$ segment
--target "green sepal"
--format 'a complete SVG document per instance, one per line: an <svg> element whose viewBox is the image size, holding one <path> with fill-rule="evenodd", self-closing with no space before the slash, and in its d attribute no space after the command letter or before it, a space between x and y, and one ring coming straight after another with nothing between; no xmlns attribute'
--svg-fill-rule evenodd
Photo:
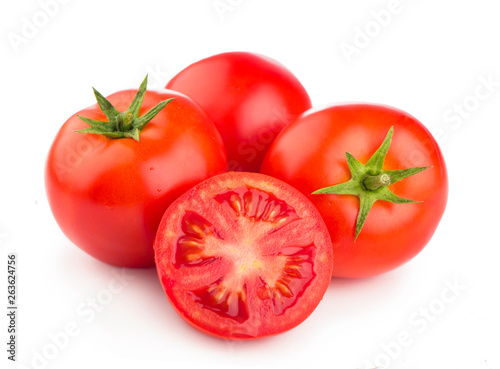
<svg viewBox="0 0 500 369"><path fill-rule="evenodd" d="M399 170L385 171L383 172L387 174L391 177L391 184L395 183L401 180L423 171L430 168L432 166L429 166L425 167L418 167Z"/></svg>
<svg viewBox="0 0 500 369"><path fill-rule="evenodd" d="M145 126L149 122L169 103L174 99L172 98L165 100L159 103L145 114L139 117L139 112L146 92L148 76L146 75L139 88L133 100L128 108L125 112L121 113L114 107L108 99L107 99L94 88L94 94L100 108L109 121L95 120L78 115L76 116L91 127L75 131L81 133L101 134L110 139L128 138L132 138L139 142L140 133Z"/></svg>
<svg viewBox="0 0 500 369"><path fill-rule="evenodd" d="M352 179L355 180L361 180L364 176L363 171L364 173L364 165L358 161L349 153L345 153L349 169L350 169L352 175Z"/></svg>
<svg viewBox="0 0 500 369"><path fill-rule="evenodd" d="M349 181L335 185L323 188L312 192L313 195L320 194L327 194L348 195L354 195L358 196L362 194L363 190L364 190L360 183L352 179Z"/></svg>
<svg viewBox="0 0 500 369"><path fill-rule="evenodd" d="M368 216L368 214L371 209L372 205L378 200L373 196L359 196L360 202L360 210L357 217L355 233L355 240L356 240Z"/></svg>
<svg viewBox="0 0 500 369"><path fill-rule="evenodd" d="M398 204L418 203L419 201L408 199L403 198L398 196L391 191L390 191L388 187L383 187L378 190L377 196L377 200L386 201Z"/></svg>
<svg viewBox="0 0 500 369"><path fill-rule="evenodd" d="M75 132L84 133L100 134L112 139L125 138L132 138L138 141L139 141L139 130L135 129L131 131L124 132L118 131L109 131L105 129L97 127L90 127L88 128L87 128L75 131Z"/></svg>
<svg viewBox="0 0 500 369"><path fill-rule="evenodd" d="M155 117L165 106L171 102L174 98L171 98L161 102L154 107L150 110L144 115L138 118L133 121L132 126L135 129L139 130L139 131L143 129L145 125Z"/></svg>
<svg viewBox="0 0 500 369"><path fill-rule="evenodd" d="M104 127L96 126L93 126L79 130L74 131L76 132L83 133L91 133L102 134L110 131Z"/></svg>
<svg viewBox="0 0 500 369"><path fill-rule="evenodd" d="M89 118L78 115L77 116L77 117L86 123L91 126L91 128L101 129L101 127L103 131L107 131L112 130L110 126L112 126L110 122L94 120ZM87 129L83 129L78 131L77 132L85 131Z"/></svg>
<svg viewBox="0 0 500 369"><path fill-rule="evenodd" d="M114 120L119 113L115 107L101 94L94 88L93 87L94 94L98 103L99 106L102 111L106 116L107 117L109 122L115 121Z"/></svg>
<svg viewBox="0 0 500 369"><path fill-rule="evenodd" d="M346 153L346 158L349 169L351 173L351 179L346 182L331 186L326 187L312 192L313 195L323 194L346 195L353 195L359 197L360 203L360 209L357 217L355 229L355 240L358 237L373 205L377 201L387 201L398 204L406 204L420 202L413 200L402 198L393 193L388 187L392 184L430 168L431 167L418 167L399 170L393 170L383 171L383 165L393 137L394 131L393 127L391 127L383 142L365 165L356 160L350 153Z"/></svg>
<svg viewBox="0 0 500 369"><path fill-rule="evenodd" d="M127 110L127 112L129 112L133 113L135 117L137 117L144 98L147 86L148 76L149 75L146 75L139 88L135 97Z"/></svg>
<svg viewBox="0 0 500 369"><path fill-rule="evenodd" d="M373 172L373 175L382 171L383 171L383 165L393 137L394 129L395 128L391 127L384 140L382 144L372 156L366 164L366 168L367 168Z"/></svg>

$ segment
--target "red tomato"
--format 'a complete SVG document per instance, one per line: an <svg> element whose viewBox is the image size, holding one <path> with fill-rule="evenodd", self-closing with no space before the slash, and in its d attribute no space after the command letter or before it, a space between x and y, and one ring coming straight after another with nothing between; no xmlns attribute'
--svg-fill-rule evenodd
<svg viewBox="0 0 500 369"><path fill-rule="evenodd" d="M268 176L256 173L230 172L210 178L185 193L168 208L159 227L155 244L155 255L159 277L167 296L179 314L190 324L203 332L219 337L231 339L249 339L276 334L291 329L307 318L313 311L322 298L330 283L332 263L332 248L327 229L318 212L307 198L287 184Z"/></svg>
<svg viewBox="0 0 500 369"><path fill-rule="evenodd" d="M75 130L90 129L88 125L74 115L67 120L58 133L48 155L45 174L46 189L50 206L56 220L66 236L85 252L102 261L116 266L133 267L146 267L154 265L153 243L158 225L165 210L176 198L194 185L211 176L226 171L226 157L222 141L214 125L196 103L185 96L176 92L164 90L160 92L146 91L138 116L142 116L163 100L174 99L141 130L139 141L129 138L112 139L100 134L80 133ZM137 90L125 90L111 95L108 99L120 112L126 110L136 94ZM78 112L79 116L106 121L106 117L97 104Z"/></svg>
<svg viewBox="0 0 500 369"><path fill-rule="evenodd" d="M317 207L326 223L331 236L335 254L334 276L345 277L365 277L387 272L408 261L420 252L434 233L442 216L447 202L448 182L445 163L438 145L427 129L418 121L407 113L390 107L365 104L346 104L308 111L285 128L270 148L260 171L283 180L303 192ZM379 179L384 173L394 178L378 188L367 188L367 184ZM401 170L411 167L420 167L413 170ZM328 187L347 182L341 186ZM410 203L407 199L419 201Z"/></svg>
<svg viewBox="0 0 500 369"><path fill-rule="evenodd" d="M180 72L167 84L167 88L184 93L200 104L217 126L225 144L228 156L228 170L259 172L260 165L269 146L279 132L298 115L311 107L311 101L304 88L294 75L283 66L274 60L260 55L244 52L230 52L213 56L194 63Z"/></svg>

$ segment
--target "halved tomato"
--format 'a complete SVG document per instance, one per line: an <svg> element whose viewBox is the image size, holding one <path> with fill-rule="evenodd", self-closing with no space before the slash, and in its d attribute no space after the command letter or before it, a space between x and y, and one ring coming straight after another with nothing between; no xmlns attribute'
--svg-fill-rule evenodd
<svg viewBox="0 0 500 369"><path fill-rule="evenodd" d="M155 241L155 254L159 277L169 299L179 314L194 327L208 334L228 339L250 339L277 334L297 326L311 314L322 298L328 287L332 271L332 245L327 229L317 210L305 196L287 184L269 176L255 173L231 172L213 177L199 184L184 194L169 207L163 217Z"/></svg>

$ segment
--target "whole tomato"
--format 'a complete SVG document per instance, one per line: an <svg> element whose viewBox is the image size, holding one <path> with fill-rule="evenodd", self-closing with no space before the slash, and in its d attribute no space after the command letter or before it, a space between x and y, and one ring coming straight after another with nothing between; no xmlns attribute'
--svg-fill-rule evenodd
<svg viewBox="0 0 500 369"><path fill-rule="evenodd" d="M387 272L406 262L419 253L432 237L444 212L447 200L448 182L444 159L436 142L428 130L417 119L402 111L391 107L369 104L345 104L307 111L284 129L269 149L262 165L261 172L278 178L292 185L308 196L318 209L328 227L334 250L334 262L333 275L341 277L365 277Z"/></svg>
<svg viewBox="0 0 500 369"><path fill-rule="evenodd" d="M167 84L167 88L184 93L200 104L218 128L226 147L228 158L228 170L258 172L264 156L269 146L280 131L284 127L300 114L311 107L311 101L305 89L295 76L277 61L261 55L245 52L227 52L201 60L189 66L180 72Z"/></svg>
<svg viewBox="0 0 500 369"><path fill-rule="evenodd" d="M113 265L127 267L148 267L154 265L153 241L162 216L168 206L181 194L196 184L214 175L225 171L227 163L223 143L214 125L197 104L182 94L166 90L154 92L146 90L147 76L138 90L125 90L110 95L107 99L94 90L98 103L83 110L69 118L60 129L49 151L45 171L45 181L48 200L55 219L66 236L85 252L102 261Z"/></svg>

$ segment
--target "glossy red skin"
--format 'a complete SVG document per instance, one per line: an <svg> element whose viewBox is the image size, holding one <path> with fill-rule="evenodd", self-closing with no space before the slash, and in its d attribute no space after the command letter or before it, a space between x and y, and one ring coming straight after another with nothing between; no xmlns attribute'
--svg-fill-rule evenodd
<svg viewBox="0 0 500 369"><path fill-rule="evenodd" d="M238 340L255 339L284 332L300 324L313 312L325 293L330 283L332 263L332 248L327 229L318 212L310 201L298 191L287 184L274 178L257 173L231 172L210 178L185 193L171 205L165 213L159 227L155 244L155 256L159 278L166 294L176 311L188 324L204 333L220 338ZM234 245L245 252L246 243L239 243L245 238L238 231L238 224L233 223L214 198L225 191L235 189L242 185L270 193L294 208L299 218L261 239L255 236L256 230L253 225L263 221L258 219L249 219L250 225L242 228L244 234L252 239L247 250L260 254L274 254L268 250L282 250L288 246L302 246L314 243L315 249L313 269L315 276L307 287L299 293L295 291L297 298L293 304L279 315L275 314L269 300L259 299L256 292L259 278L271 278L272 270L269 266L257 271L257 279L253 274L245 280L245 275L235 274L246 282L249 317L245 322L237 323L228 317L224 317L196 303L188 292L188 286L193 289L210 284L222 277L228 277L230 283L241 284L239 279L230 277L239 269L230 261L234 251L227 251L227 245ZM186 210L198 213L215 226L216 231L221 238L220 260L207 266L183 267L175 267L178 241L182 234L182 218ZM301 274L297 280L308 277L300 268ZM278 273L283 273L282 269L278 269Z"/></svg>
<svg viewBox="0 0 500 369"><path fill-rule="evenodd" d="M311 107L311 101L305 89L294 75L279 63L274 60L261 55L245 52L230 52L213 56L199 61L187 67L179 73L167 84L167 88L184 93L200 104L217 126L225 144L228 156L228 170L258 172L260 165L269 146L281 129L303 112Z"/></svg>
<svg viewBox="0 0 500 369"><path fill-rule="evenodd" d="M306 112L282 131L269 150L260 171L283 180L303 192L317 207L326 223L331 236L335 254L334 276L352 278L374 276L391 270L408 261L419 253L432 237L445 210L448 191L448 179L444 160L438 145L428 130L417 120L409 114L391 107L367 104L346 104L317 109ZM347 181L351 178L344 153L349 152L364 165L379 147L391 126L394 126L394 136L384 164L384 170L402 169L412 167L433 166L427 170L389 186L396 195L422 202L409 204L395 204L379 200L374 204L356 242L353 237L359 207L358 197L350 195L311 195L315 190Z"/></svg>
<svg viewBox="0 0 500 369"><path fill-rule="evenodd" d="M56 136L48 155L45 172L46 191L51 209L58 224L67 237L88 254L108 264L125 267L149 267L154 265L153 242L159 222L166 208L187 189L211 176L225 171L227 161L222 141L215 127L203 111L192 100L177 92L164 90L155 92L147 91L139 115L143 115L159 102L171 98L175 98L141 131L139 143L133 139L109 139L101 135L73 132L89 126L74 115L65 122ZM111 95L107 98L120 111L125 111L136 94L137 90L124 90ZM96 104L77 113L82 116L99 120L107 120Z"/></svg>

